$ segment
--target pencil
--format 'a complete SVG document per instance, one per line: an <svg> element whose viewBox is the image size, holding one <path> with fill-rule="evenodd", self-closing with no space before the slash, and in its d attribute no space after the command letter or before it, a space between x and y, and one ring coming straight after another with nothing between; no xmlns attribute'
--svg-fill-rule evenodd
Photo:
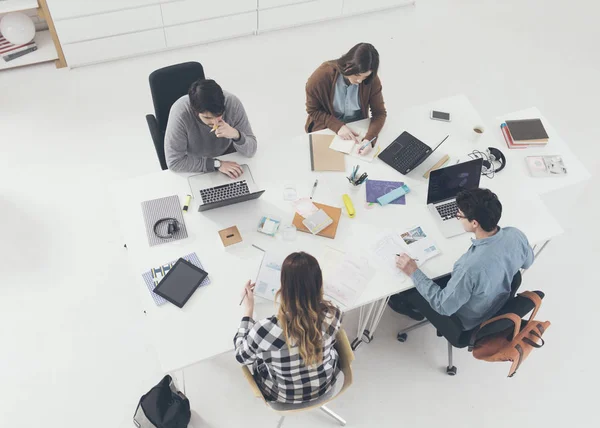
<svg viewBox="0 0 600 428"><path fill-rule="evenodd" d="M217 130L218 128L218 124L214 124L210 132L211 133Z"/></svg>

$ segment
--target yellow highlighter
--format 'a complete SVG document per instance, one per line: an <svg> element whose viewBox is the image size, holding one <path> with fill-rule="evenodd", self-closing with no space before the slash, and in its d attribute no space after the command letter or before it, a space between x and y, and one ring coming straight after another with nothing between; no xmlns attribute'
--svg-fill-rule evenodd
<svg viewBox="0 0 600 428"><path fill-rule="evenodd" d="M355 209L351 200L348 194L343 194L342 198L347 211L350 218L354 218L356 213Z"/></svg>

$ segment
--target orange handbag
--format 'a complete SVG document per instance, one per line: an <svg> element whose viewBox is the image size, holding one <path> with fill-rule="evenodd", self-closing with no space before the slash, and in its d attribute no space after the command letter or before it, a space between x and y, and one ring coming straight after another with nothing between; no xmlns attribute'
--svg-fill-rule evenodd
<svg viewBox="0 0 600 428"><path fill-rule="evenodd" d="M507 319L513 322L513 327L492 335L483 337L475 342L473 350L473 356L478 359L490 362L507 361L512 362L509 372L508 377L512 377L526 358L527 358L534 348L537 349L542 347L545 342L541 337L551 324L549 321L542 322L534 319L541 305L541 298L534 292L526 291L518 295L529 299L533 302L535 306L529 319L523 327L522 324L523 320L517 314L511 313L497 316L481 324L480 328L475 332L473 337L476 337L478 331L485 326L501 319Z"/></svg>

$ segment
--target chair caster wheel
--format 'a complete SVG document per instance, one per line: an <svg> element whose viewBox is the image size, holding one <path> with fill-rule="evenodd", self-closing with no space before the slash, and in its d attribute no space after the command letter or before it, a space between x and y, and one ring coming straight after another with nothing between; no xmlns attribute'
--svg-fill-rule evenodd
<svg viewBox="0 0 600 428"><path fill-rule="evenodd" d="M362 340L358 338L357 338L353 340L351 344L351 348L354 352L359 347L362 342Z"/></svg>
<svg viewBox="0 0 600 428"><path fill-rule="evenodd" d="M447 367L446 369L446 373L451 376L455 376L457 373L457 368L454 366L450 367Z"/></svg>
<svg viewBox="0 0 600 428"><path fill-rule="evenodd" d="M400 333L397 335L397 339L398 341L403 343L404 342L407 340L407 334L405 333Z"/></svg>

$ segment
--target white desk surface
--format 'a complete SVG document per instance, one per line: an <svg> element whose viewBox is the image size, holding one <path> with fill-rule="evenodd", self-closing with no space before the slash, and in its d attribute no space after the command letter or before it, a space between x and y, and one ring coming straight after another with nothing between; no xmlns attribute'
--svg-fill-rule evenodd
<svg viewBox="0 0 600 428"><path fill-rule="evenodd" d="M432 277L450 272L454 263L470 246L470 236L465 234L449 239L442 238L426 207L427 184L422 173L437 160L435 156L405 177L377 159L369 163L346 156L347 171L357 163L374 179L405 181L411 189L405 205L391 205L367 210L364 205L365 192L364 186L356 193L351 192L344 174L340 172L311 172L310 167L308 135L294 138L282 138L275 141L260 141L257 156L249 159L233 153L225 158L250 165L255 181L266 190L261 199L199 213L195 201L184 216L189 235L187 239L152 247L148 246L141 209L142 201L177 194L183 203L186 194L190 193L187 176L165 171L119 183L115 192L116 209L128 250L130 266L146 312L148 340L153 343L164 372L174 371L232 349L233 340L241 315L239 304L242 288L245 282L256 277L262 256L251 244L266 249L283 247L290 252L304 250L320 258L328 246L342 250L357 249L367 252L374 235L386 229L398 231L419 224L437 243L443 253L423 265L423 271ZM488 131L480 143L466 143L461 135L480 119L466 97L459 96L409 110L389 118L379 140L386 146L405 129L430 144L450 133L451 137L434 153L439 159L445 153L472 151L475 147L502 146L491 141L495 136ZM520 152L532 153L527 150L509 154L514 162L492 180L482 177L481 186L490 188L498 194L504 206L501 225L518 227L527 235L532 245L546 241L562 233L561 227L546 209L538 194L560 184L560 177L547 184L544 179L523 178L512 170L518 170L518 157ZM332 240L298 232L296 241L287 244L279 235L273 238L257 232L256 227L262 215L280 216L284 224L290 223L294 214L291 203L283 200L284 183L294 183L300 196L309 196L315 177L320 181L313 201L343 207L341 194L349 192L358 213L353 220L342 214L336 238ZM213 283L197 290L182 310L167 303L157 308L140 274L191 252L196 252ZM410 278L402 282L381 267L353 307L361 306L412 287ZM237 224L244 242L228 249L222 247L217 231ZM431 107L452 112L454 120L450 123L430 121L428 114ZM274 314L274 303L257 299L256 316L261 317ZM569 174L585 177L585 169L581 174L574 161ZM572 155L562 141L560 152L565 158ZM535 191L518 192L524 183ZM371 265L379 267L378 261L371 257Z"/></svg>

